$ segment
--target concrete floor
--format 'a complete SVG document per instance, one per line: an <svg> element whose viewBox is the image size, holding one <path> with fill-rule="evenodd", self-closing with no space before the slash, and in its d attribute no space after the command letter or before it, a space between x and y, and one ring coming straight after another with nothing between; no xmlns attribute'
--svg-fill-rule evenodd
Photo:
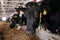
<svg viewBox="0 0 60 40"><path fill-rule="evenodd" d="M42 40L60 40L60 35L51 33L47 30L45 32L44 28L40 28L42 29L36 29L36 35Z"/></svg>

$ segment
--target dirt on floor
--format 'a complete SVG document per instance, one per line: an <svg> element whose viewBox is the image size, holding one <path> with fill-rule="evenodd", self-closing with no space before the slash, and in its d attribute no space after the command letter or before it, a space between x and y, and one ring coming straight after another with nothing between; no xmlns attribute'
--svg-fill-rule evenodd
<svg viewBox="0 0 60 40"><path fill-rule="evenodd" d="M9 28L9 23L0 21L0 40L39 40L39 38L35 35L27 35L25 34L25 30L23 29L18 30L20 31L15 30L18 28L16 27L12 29Z"/></svg>

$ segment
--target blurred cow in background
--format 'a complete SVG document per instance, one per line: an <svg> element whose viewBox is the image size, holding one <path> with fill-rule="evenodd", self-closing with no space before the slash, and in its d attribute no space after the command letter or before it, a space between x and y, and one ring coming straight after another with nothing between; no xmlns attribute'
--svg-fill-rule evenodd
<svg viewBox="0 0 60 40"><path fill-rule="evenodd" d="M24 8L21 6L18 7L20 8L15 8L17 12L17 14L14 14L12 17L11 21L10 28L14 28L17 23L19 25L17 29L18 31L24 23L25 26L26 24L26 18L24 16L24 12L26 8Z"/></svg>
<svg viewBox="0 0 60 40"><path fill-rule="evenodd" d="M19 15L22 19L23 24L26 25L26 17L24 15L26 8L21 6L18 7L20 8L15 8Z"/></svg>
<svg viewBox="0 0 60 40"><path fill-rule="evenodd" d="M50 30L52 33L57 33L58 32L60 34L60 18L59 17L60 17L60 0L44 0L42 5L41 5L41 7L44 7L41 9L46 8L47 9L48 7L47 14L44 16L44 13L42 18L42 24L45 25L45 26L47 29ZM43 5L43 6L42 6ZM42 11L43 11L43 10Z"/></svg>

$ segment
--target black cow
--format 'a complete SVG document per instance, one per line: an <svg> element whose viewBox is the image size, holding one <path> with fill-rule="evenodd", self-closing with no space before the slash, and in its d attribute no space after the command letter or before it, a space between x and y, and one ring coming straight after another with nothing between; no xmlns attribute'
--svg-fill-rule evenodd
<svg viewBox="0 0 60 40"><path fill-rule="evenodd" d="M34 2L29 2L26 4L26 8L25 15L27 19L27 27L26 31L32 34L34 34L37 27L38 27L39 23L38 14L39 16L38 11L38 3Z"/></svg>
<svg viewBox="0 0 60 40"><path fill-rule="evenodd" d="M25 12L26 8L21 6L17 7L19 8L15 8L19 15L21 14L20 11ZM22 16L23 17L19 16L22 18L22 21L25 26L26 24L26 18L23 13Z"/></svg>
<svg viewBox="0 0 60 40"><path fill-rule="evenodd" d="M21 6L17 7L19 8L15 8L18 13L13 15L11 21L10 28L14 28L16 24L19 24L19 26L26 25L26 16L25 18L23 13L22 15L20 12L21 11L25 12L26 8L24 8Z"/></svg>
<svg viewBox="0 0 60 40"><path fill-rule="evenodd" d="M16 24L20 23L19 22L19 18L20 20L19 14L14 14L12 17L10 25L10 28L14 28Z"/></svg>
<svg viewBox="0 0 60 40"><path fill-rule="evenodd" d="M44 17L43 18L42 22L48 29L49 30L53 33L57 33L56 32L57 29L60 33L60 17L59 19L60 15L60 0L44 0L44 6L43 4L44 7L43 8L49 8L49 10L47 10L47 15ZM41 7L42 7L42 6L41 5ZM48 6L49 7L47 7L47 6Z"/></svg>

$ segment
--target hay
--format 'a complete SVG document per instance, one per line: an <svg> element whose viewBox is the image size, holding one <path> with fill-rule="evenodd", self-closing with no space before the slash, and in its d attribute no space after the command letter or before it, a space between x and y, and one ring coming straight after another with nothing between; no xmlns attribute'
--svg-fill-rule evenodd
<svg viewBox="0 0 60 40"><path fill-rule="evenodd" d="M23 29L18 30L20 31L15 30L18 28L16 27L12 29L9 28L9 23L5 22L6 23L2 22L1 21L0 28L0 33L1 33L3 34L0 34L1 36L0 35L0 40L39 40L39 38L35 35L27 35L25 34L25 30Z"/></svg>

